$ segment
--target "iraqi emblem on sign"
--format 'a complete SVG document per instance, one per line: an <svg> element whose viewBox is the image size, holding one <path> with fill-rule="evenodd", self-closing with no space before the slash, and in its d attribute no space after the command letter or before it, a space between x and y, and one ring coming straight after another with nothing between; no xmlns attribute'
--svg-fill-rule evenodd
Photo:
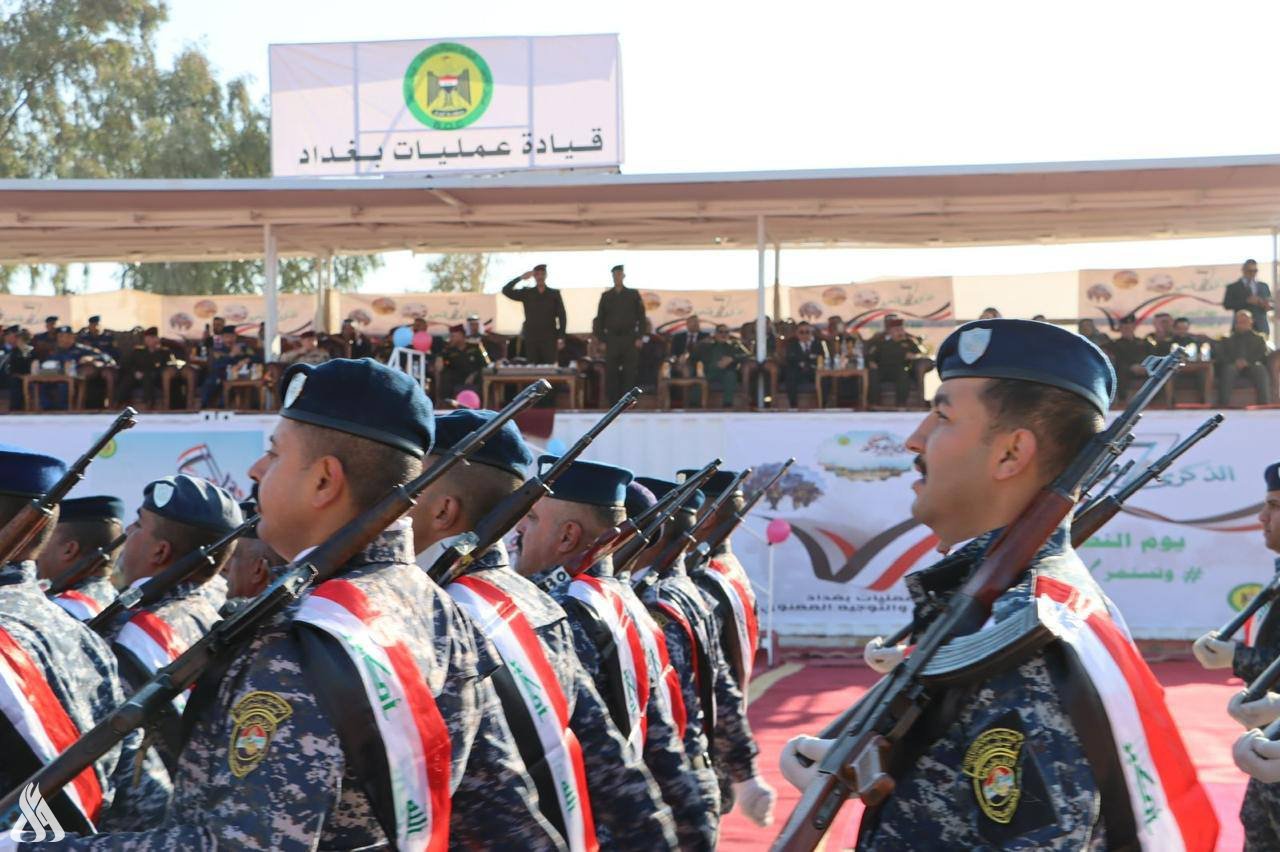
<svg viewBox="0 0 1280 852"><path fill-rule="evenodd" d="M427 127L438 130L453 130L469 126L481 117L489 105L493 90L493 78L488 64L477 52L461 44L442 42L426 48L410 62L404 77L404 97L410 112Z"/></svg>

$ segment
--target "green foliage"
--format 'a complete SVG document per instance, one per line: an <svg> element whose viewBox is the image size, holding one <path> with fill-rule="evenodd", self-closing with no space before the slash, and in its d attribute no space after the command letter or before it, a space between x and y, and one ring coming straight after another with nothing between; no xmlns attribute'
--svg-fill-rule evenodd
<svg viewBox="0 0 1280 852"><path fill-rule="evenodd" d="M439 255L426 263L426 270L431 277L431 290L438 292L482 292L488 272L491 256L481 253L452 253Z"/></svg>

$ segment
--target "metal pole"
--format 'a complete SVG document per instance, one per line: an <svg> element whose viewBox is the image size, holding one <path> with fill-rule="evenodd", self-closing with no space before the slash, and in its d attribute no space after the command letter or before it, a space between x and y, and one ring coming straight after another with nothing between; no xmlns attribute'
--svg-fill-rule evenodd
<svg viewBox="0 0 1280 852"><path fill-rule="evenodd" d="M330 255L327 253L316 258L318 278L317 296L313 329L318 333L328 333L327 312L327 303L331 272Z"/></svg>
<svg viewBox="0 0 1280 852"><path fill-rule="evenodd" d="M773 305L773 317L775 321L781 318L782 314L780 282L780 243L774 242L774 282Z"/></svg>
<svg viewBox="0 0 1280 852"><path fill-rule="evenodd" d="M1275 300L1280 289L1280 245L1278 245L1278 229L1273 227L1271 234L1272 256L1272 294L1273 306L1270 319L1273 347L1280 348L1280 326L1277 322L1277 318L1280 314L1277 314L1275 307Z"/></svg>
<svg viewBox="0 0 1280 852"><path fill-rule="evenodd" d="M757 216L758 289L756 331L757 391L757 409L764 409L764 363L767 357L766 334L766 280L765 275L766 253L766 231L765 216L761 214Z"/></svg>
<svg viewBox="0 0 1280 852"><path fill-rule="evenodd" d="M767 554L767 575L769 608L767 638L767 661L770 668L774 667L774 648L776 641L774 622L775 613L774 586L774 552L775 546L770 542L766 542Z"/></svg>
<svg viewBox="0 0 1280 852"><path fill-rule="evenodd" d="M264 362L270 362L277 359L279 353L278 338L278 305L277 280L278 270L276 238L271 224L265 224L264 229L264 273L265 319L263 337Z"/></svg>

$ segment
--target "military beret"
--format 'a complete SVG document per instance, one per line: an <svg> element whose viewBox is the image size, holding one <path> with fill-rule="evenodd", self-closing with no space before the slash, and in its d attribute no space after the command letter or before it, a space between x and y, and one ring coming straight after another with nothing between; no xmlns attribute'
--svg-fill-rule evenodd
<svg viewBox="0 0 1280 852"><path fill-rule="evenodd" d="M657 501L655 495L636 478L626 485L625 508L628 518L635 518L654 505Z"/></svg>
<svg viewBox="0 0 1280 852"><path fill-rule="evenodd" d="M732 484L734 479L738 476L738 472L721 469L717 469L704 484L701 490L705 492L708 499L714 500ZM699 472L695 468L677 471L677 482L682 482ZM735 493L742 493L742 488L740 483Z"/></svg>
<svg viewBox="0 0 1280 852"><path fill-rule="evenodd" d="M533 266L533 271L546 271L547 267L546 263L541 263Z"/></svg>
<svg viewBox="0 0 1280 852"><path fill-rule="evenodd" d="M1280 491L1280 463L1274 463L1265 468L1264 476L1266 483L1267 491Z"/></svg>
<svg viewBox="0 0 1280 852"><path fill-rule="evenodd" d="M467 321L479 321L480 319L479 314L471 313L466 317Z"/></svg>
<svg viewBox="0 0 1280 852"><path fill-rule="evenodd" d="M449 325L449 333L456 333L463 334L465 333L465 329L464 325L458 324L454 325Z"/></svg>
<svg viewBox="0 0 1280 852"><path fill-rule="evenodd" d="M45 324L52 323L56 323L59 318L57 315L50 315L45 317Z"/></svg>
<svg viewBox="0 0 1280 852"><path fill-rule="evenodd" d="M88 325L97 324L101 322L101 315L93 315L88 318Z"/></svg>
<svg viewBox="0 0 1280 852"><path fill-rule="evenodd" d="M318 365L301 363L290 366L282 378L282 417L380 442L420 459L432 449L435 427L432 405L419 384L407 374L368 358L356 359L333 359Z"/></svg>
<svg viewBox="0 0 1280 852"><path fill-rule="evenodd" d="M87 497L63 500L60 505L59 522L70 522L108 520L125 520L125 507L123 501L111 496L92 496Z"/></svg>
<svg viewBox="0 0 1280 852"><path fill-rule="evenodd" d="M1094 343L1075 333L1049 324L1019 319L991 319L969 322L954 331L944 340L937 353L937 369L941 380L965 377L1023 380L1057 387L1082 397L1105 415L1115 393L1116 377L1111 361Z"/></svg>
<svg viewBox="0 0 1280 852"><path fill-rule="evenodd" d="M170 521L222 534L230 532L243 523L244 519L239 505L228 492L208 481L184 474L177 474L151 482L145 487L142 508Z"/></svg>
<svg viewBox="0 0 1280 852"><path fill-rule="evenodd" d="M73 333L72 327L64 325L56 328L56 333L61 334L69 334Z"/></svg>
<svg viewBox="0 0 1280 852"><path fill-rule="evenodd" d="M650 477L637 477L636 481L643 485L659 499L665 496L672 490L679 486L674 482ZM706 494L701 490L695 490L691 496L686 499L680 508L685 511L696 512L703 506L706 500Z"/></svg>
<svg viewBox="0 0 1280 852"><path fill-rule="evenodd" d="M518 428L513 421L508 420L482 447L469 456L469 461L484 464L513 474L522 479L527 478L534 458ZM468 436L492 420L497 414L490 410L455 409L436 417L434 453L443 453L453 448Z"/></svg>
<svg viewBox="0 0 1280 852"><path fill-rule="evenodd" d="M53 457L8 444L0 444L0 494L28 497L39 497L51 489L66 472L67 468L63 462Z"/></svg>
<svg viewBox="0 0 1280 852"><path fill-rule="evenodd" d="M144 336L159 336L159 331L157 327L154 326L146 328L143 332Z"/></svg>
<svg viewBox="0 0 1280 852"><path fill-rule="evenodd" d="M552 497L559 500L598 506L621 508L625 506L626 486L634 479L631 471L603 463L574 460L554 483ZM539 470L543 471L559 458L553 455L543 455L538 460Z"/></svg>
<svg viewBox="0 0 1280 852"><path fill-rule="evenodd" d="M611 268L611 272L615 272L624 271L624 264L617 264Z"/></svg>
<svg viewBox="0 0 1280 852"><path fill-rule="evenodd" d="M20 326L15 324L16 325L11 325L4 328L4 333L16 333L20 331Z"/></svg>

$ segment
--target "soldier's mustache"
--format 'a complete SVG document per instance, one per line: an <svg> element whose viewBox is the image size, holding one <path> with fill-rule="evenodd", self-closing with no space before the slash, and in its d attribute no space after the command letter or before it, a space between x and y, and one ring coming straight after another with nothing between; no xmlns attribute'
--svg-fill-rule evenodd
<svg viewBox="0 0 1280 852"><path fill-rule="evenodd" d="M913 465L920 473L922 477L927 477L927 469L922 455L917 455L914 460Z"/></svg>

